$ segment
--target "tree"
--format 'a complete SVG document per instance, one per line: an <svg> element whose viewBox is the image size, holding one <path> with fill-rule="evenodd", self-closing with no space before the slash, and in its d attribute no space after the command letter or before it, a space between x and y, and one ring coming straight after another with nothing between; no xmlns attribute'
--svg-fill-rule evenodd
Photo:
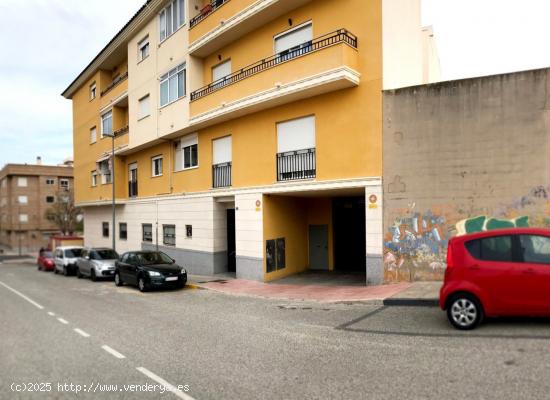
<svg viewBox="0 0 550 400"><path fill-rule="evenodd" d="M56 200L53 206L46 210L45 214L45 218L57 226L63 235L73 235L77 229L81 218L81 210L75 206L74 202L73 193L65 190L62 190L57 193Z"/></svg>

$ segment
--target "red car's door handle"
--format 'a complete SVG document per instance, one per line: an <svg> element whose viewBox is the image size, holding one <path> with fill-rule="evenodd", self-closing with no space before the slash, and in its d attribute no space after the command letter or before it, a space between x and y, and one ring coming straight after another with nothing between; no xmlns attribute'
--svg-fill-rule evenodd
<svg viewBox="0 0 550 400"><path fill-rule="evenodd" d="M530 268L522 271L523 274L532 275L536 273L534 269Z"/></svg>

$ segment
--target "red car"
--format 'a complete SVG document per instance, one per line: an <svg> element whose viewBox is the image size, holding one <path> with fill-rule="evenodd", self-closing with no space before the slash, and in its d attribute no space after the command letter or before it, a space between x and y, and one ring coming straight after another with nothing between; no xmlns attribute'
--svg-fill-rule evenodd
<svg viewBox="0 0 550 400"><path fill-rule="evenodd" d="M39 270L51 271L54 270L55 264L55 263L52 252L48 250L40 251L37 260L38 271Z"/></svg>
<svg viewBox="0 0 550 400"><path fill-rule="evenodd" d="M483 232L456 237L449 241L447 255L447 268L443 285L440 291L439 303L442 310L446 310L448 318L452 325L458 329L466 330L475 328L485 317L510 316L550 316L550 229L528 228L510 228Z"/></svg>

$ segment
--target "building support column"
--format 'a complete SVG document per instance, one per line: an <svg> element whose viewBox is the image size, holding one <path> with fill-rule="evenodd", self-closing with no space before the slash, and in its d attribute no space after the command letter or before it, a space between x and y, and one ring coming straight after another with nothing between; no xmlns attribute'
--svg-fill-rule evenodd
<svg viewBox="0 0 550 400"><path fill-rule="evenodd" d="M366 199L365 203L366 225L366 285L378 285L384 283L383 252L383 191L382 184L374 186L367 186L365 193Z"/></svg>
<svg viewBox="0 0 550 400"><path fill-rule="evenodd" d="M255 193L251 194L241 194L235 195L235 233L236 255L236 277L240 279L244 279L260 281L264 281L264 254L263 250L264 246L263 239L263 198L262 193Z"/></svg>

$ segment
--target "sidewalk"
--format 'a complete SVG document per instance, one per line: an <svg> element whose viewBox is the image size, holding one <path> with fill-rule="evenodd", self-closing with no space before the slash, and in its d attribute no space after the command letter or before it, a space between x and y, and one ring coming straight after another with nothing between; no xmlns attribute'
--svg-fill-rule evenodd
<svg viewBox="0 0 550 400"><path fill-rule="evenodd" d="M218 277L206 277L189 275L189 282L191 286L232 295L291 300L308 300L324 303L347 302L363 302L382 305L420 306L436 306L439 293L440 282L425 282L401 283L373 286L360 286L340 285L330 286L318 284L294 284L266 283L248 280Z"/></svg>

